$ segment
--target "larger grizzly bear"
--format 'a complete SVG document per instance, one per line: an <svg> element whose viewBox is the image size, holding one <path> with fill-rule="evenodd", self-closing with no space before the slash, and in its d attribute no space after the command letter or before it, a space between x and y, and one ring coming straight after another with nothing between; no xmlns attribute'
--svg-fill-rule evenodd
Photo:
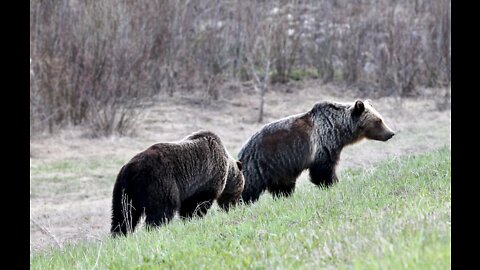
<svg viewBox="0 0 480 270"><path fill-rule="evenodd" d="M395 133L385 124L381 116L368 101L357 100L352 103L321 102L314 105L312 109L307 112L287 117L266 125L246 142L240 151L238 156L243 165L243 172L245 180L245 186L242 195L244 203L255 202L266 189L275 197L289 195L294 191L296 180L303 170L309 169L311 180L314 184L327 187L338 181L335 170L341 152L344 146L354 143L364 138L382 141L388 141Z"/></svg>
<svg viewBox="0 0 480 270"><path fill-rule="evenodd" d="M145 220L147 227L158 226L171 220L177 211L182 218L190 218L195 215L201 217L205 215L215 199L220 207L227 210L239 201L244 185L244 180L241 171L241 163L233 159L226 150L220 138L214 133L207 131L199 131L188 136L179 142L155 144L135 156L125 165L121 169L117 177L113 191L111 232L113 236L120 234L126 235L128 230L134 230L142 214L146 216Z"/></svg>

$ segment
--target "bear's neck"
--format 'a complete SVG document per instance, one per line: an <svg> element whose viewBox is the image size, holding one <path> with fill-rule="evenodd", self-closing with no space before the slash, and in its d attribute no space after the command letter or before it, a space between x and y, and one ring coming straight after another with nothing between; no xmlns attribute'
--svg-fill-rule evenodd
<svg viewBox="0 0 480 270"><path fill-rule="evenodd" d="M314 138L316 138L318 144L324 147L333 152L340 154L341 150L347 145L355 143L358 140L356 132L355 133L356 128L351 120L347 115L343 115L337 112L338 113L324 113L320 115L315 116L314 123L315 126L313 130L317 134L314 134Z"/></svg>

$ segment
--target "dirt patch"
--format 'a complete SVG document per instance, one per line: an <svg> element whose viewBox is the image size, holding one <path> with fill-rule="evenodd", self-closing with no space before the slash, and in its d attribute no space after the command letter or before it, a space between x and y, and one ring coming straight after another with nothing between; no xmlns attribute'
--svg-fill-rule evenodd
<svg viewBox="0 0 480 270"><path fill-rule="evenodd" d="M103 238L108 235L110 219L111 195L116 174L122 165L135 154L160 141L176 141L199 129L212 130L220 135L231 154L235 156L245 141L265 124L274 120L309 110L315 102L322 100L350 102L358 98L370 98L361 93L331 85L321 85L315 81L302 84L284 85L268 92L265 98L264 119L263 123L257 123L259 109L258 95L246 87L237 87L237 93L227 92L219 101L213 102L180 96L168 97L161 95L154 98L153 105L146 106L139 122L136 127L135 136L89 139L87 130L80 127L66 128L53 136L38 134L30 140L31 165L31 213L30 240L31 251L39 251L49 246L71 242ZM352 167L367 168L382 159L423 152L451 144L451 123L450 110L438 111L436 100L430 96L414 99L377 98L372 100L373 105L384 117L388 125L398 133L388 143L365 141L346 147L342 153L339 170ZM43 171L42 167L70 160L74 169L59 166ZM63 177L70 177L68 181L61 181ZM68 184L72 177L75 184ZM58 186L63 182L65 186Z"/></svg>

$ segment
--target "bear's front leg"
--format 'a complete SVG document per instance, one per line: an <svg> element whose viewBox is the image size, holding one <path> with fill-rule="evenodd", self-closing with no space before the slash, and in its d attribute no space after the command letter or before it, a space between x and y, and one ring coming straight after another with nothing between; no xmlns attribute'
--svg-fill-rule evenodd
<svg viewBox="0 0 480 270"><path fill-rule="evenodd" d="M309 168L310 178L311 182L315 184L316 185L323 187L329 187L333 184L339 181L338 180L335 170L335 166L334 165L315 163Z"/></svg>
<svg viewBox="0 0 480 270"><path fill-rule="evenodd" d="M235 193L231 193L223 192L217 200L217 202L220 208L222 208L224 211L228 212L231 207L235 207L239 202L241 198L241 191Z"/></svg>
<svg viewBox="0 0 480 270"><path fill-rule="evenodd" d="M221 194L217 199L217 202L220 207L224 210L228 212L231 207L235 207L239 202L242 196L242 193L244 189L244 179L243 177L239 177L234 179L230 179L227 183L224 189Z"/></svg>
<svg viewBox="0 0 480 270"><path fill-rule="evenodd" d="M188 198L184 199L181 203L179 214L181 218L186 219L190 219L194 217L203 217L208 211L212 205L215 197L215 190L206 190L204 191L197 192Z"/></svg>
<svg viewBox="0 0 480 270"><path fill-rule="evenodd" d="M273 198L288 197L292 195L295 189L295 179L289 179L285 180L279 181L273 183L269 183L268 187L268 191L272 194Z"/></svg>

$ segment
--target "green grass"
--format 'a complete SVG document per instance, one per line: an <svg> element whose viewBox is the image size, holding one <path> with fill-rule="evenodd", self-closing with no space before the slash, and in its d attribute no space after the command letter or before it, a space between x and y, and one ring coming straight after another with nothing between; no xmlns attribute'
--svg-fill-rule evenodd
<svg viewBox="0 0 480 270"><path fill-rule="evenodd" d="M257 269L449 269L451 260L451 187L450 148L444 148L430 153L389 160L379 164L370 170L347 170L340 175L341 181L329 190L318 189L302 178L293 197L273 200L270 195L264 195L257 203L250 206L241 206L226 214L217 208L212 209L205 218L184 222L177 219L156 231L148 232L142 228L127 238L111 239L107 237L98 241L67 246L61 250L55 248L31 255L30 264L33 269Z"/></svg>

